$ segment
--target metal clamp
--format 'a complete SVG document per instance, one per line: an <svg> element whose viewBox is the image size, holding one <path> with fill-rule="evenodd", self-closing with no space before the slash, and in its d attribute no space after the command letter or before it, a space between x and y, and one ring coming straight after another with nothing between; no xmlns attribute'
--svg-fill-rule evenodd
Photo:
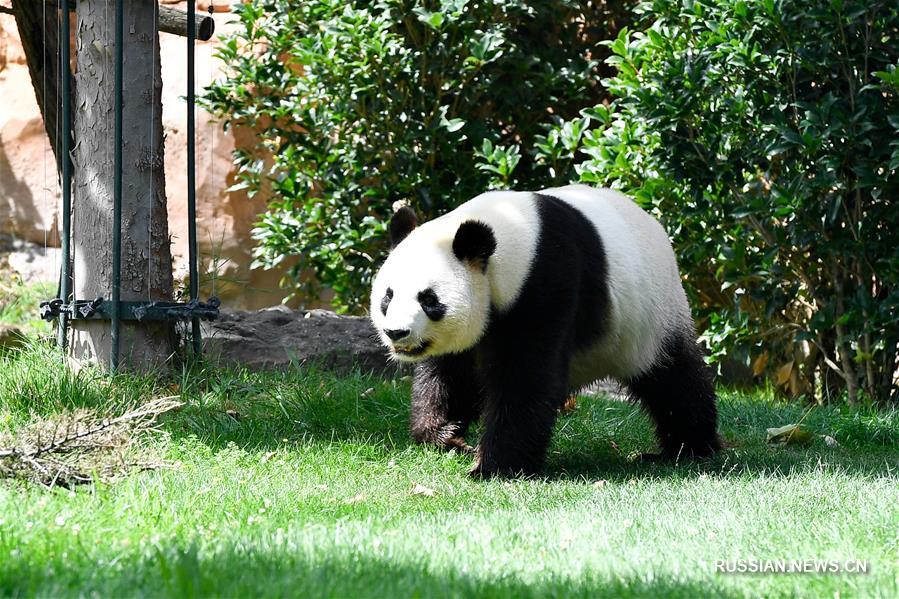
<svg viewBox="0 0 899 599"><path fill-rule="evenodd" d="M75 308L79 318L89 318L96 313L100 306L104 301L102 297L99 297L89 302L84 301L80 302L76 302Z"/></svg>
<svg viewBox="0 0 899 599"><path fill-rule="evenodd" d="M215 320L219 315L220 299L212 296L206 303L194 300L187 302L135 302L123 301L119 303L120 319L128 321L147 321L190 320L196 318L207 320ZM43 320L50 321L64 315L74 320L89 319L111 320L112 302L104 300L101 296L93 300L77 300L71 303L66 303L60 298L51 299L40 303L40 315Z"/></svg>
<svg viewBox="0 0 899 599"><path fill-rule="evenodd" d="M57 298L39 303L40 316L43 320L50 321L64 314L72 318L89 318L95 314L104 301L103 297L99 297L93 300L78 300L73 303L64 303L62 299Z"/></svg>
<svg viewBox="0 0 899 599"><path fill-rule="evenodd" d="M207 320L215 320L219 314L220 299L212 296L206 303L196 300L192 300L186 303L166 302L122 302L122 319L143 321L150 320L189 320L195 318Z"/></svg>

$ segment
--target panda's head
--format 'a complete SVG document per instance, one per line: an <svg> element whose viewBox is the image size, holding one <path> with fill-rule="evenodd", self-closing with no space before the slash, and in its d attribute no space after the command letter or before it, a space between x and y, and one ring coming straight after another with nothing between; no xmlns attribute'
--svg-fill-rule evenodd
<svg viewBox="0 0 899 599"><path fill-rule="evenodd" d="M395 359L412 362L439 355L462 352L472 347L480 340L487 326L490 308L490 287L487 277L488 263L496 248L496 240L491 226L476 220L466 220L457 224L440 218L418 228L415 214L410 208L401 208L389 223L392 251L374 279L371 298L371 319L382 341Z"/></svg>

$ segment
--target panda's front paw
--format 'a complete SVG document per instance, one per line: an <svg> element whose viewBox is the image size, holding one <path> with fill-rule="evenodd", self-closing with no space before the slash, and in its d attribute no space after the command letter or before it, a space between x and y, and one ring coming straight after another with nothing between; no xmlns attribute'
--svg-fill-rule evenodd
<svg viewBox="0 0 899 599"><path fill-rule="evenodd" d="M475 463L469 472L469 476L475 479L482 480L488 479L496 477L501 478L512 478L525 477L534 474L532 470L521 466L507 465L503 465L494 460L487 459L479 449L474 449L476 457Z"/></svg>
<svg viewBox="0 0 899 599"><path fill-rule="evenodd" d="M478 480L485 480L491 478L497 473L486 468L482 465L481 461L478 457L468 474L472 478Z"/></svg>

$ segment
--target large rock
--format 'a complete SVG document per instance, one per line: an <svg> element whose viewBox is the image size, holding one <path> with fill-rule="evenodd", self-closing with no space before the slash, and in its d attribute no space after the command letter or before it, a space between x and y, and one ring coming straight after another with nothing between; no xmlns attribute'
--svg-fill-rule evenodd
<svg viewBox="0 0 899 599"><path fill-rule="evenodd" d="M294 364L317 364L328 369L345 370L352 368L379 373L392 374L412 370L389 360L386 351L379 343L368 318L338 315L325 310L296 311L280 306L256 312L223 312L218 321L203 322L204 350L209 358L223 365L245 366L253 370L282 369ZM616 399L626 400L627 395L617 382L607 379L593 384L580 391L580 395L603 395Z"/></svg>
<svg viewBox="0 0 899 599"><path fill-rule="evenodd" d="M217 321L203 322L204 350L208 357L223 364L246 366L255 370L286 367L296 363L315 363L327 368L342 370L357 367L365 371L390 372L396 368L388 361L386 351L381 347L367 318L338 315L324 310L296 311L280 306L256 312L224 312Z"/></svg>

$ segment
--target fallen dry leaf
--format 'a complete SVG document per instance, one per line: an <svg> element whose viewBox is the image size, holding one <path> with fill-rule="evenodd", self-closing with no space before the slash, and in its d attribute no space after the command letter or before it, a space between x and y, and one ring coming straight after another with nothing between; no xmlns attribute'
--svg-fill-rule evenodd
<svg viewBox="0 0 899 599"><path fill-rule="evenodd" d="M365 495L361 493L345 500L344 501L345 504L357 504L363 502L365 499Z"/></svg>
<svg viewBox="0 0 899 599"><path fill-rule="evenodd" d="M766 352L762 352L754 361L752 365L752 371L754 376L761 376L764 372L767 365L769 358L769 354Z"/></svg>
<svg viewBox="0 0 899 599"><path fill-rule="evenodd" d="M792 360L778 368L775 378L775 384L778 386L784 386L788 384L790 379L794 363Z"/></svg>
<svg viewBox="0 0 899 599"><path fill-rule="evenodd" d="M802 428L797 424L792 424L777 428L767 428L767 442L773 444L782 444L786 445L795 444L805 444L812 440L812 434Z"/></svg>
<svg viewBox="0 0 899 599"><path fill-rule="evenodd" d="M436 496L436 491L432 489L417 483L415 483L412 488L410 492L413 495L420 495L425 496L432 497Z"/></svg>

